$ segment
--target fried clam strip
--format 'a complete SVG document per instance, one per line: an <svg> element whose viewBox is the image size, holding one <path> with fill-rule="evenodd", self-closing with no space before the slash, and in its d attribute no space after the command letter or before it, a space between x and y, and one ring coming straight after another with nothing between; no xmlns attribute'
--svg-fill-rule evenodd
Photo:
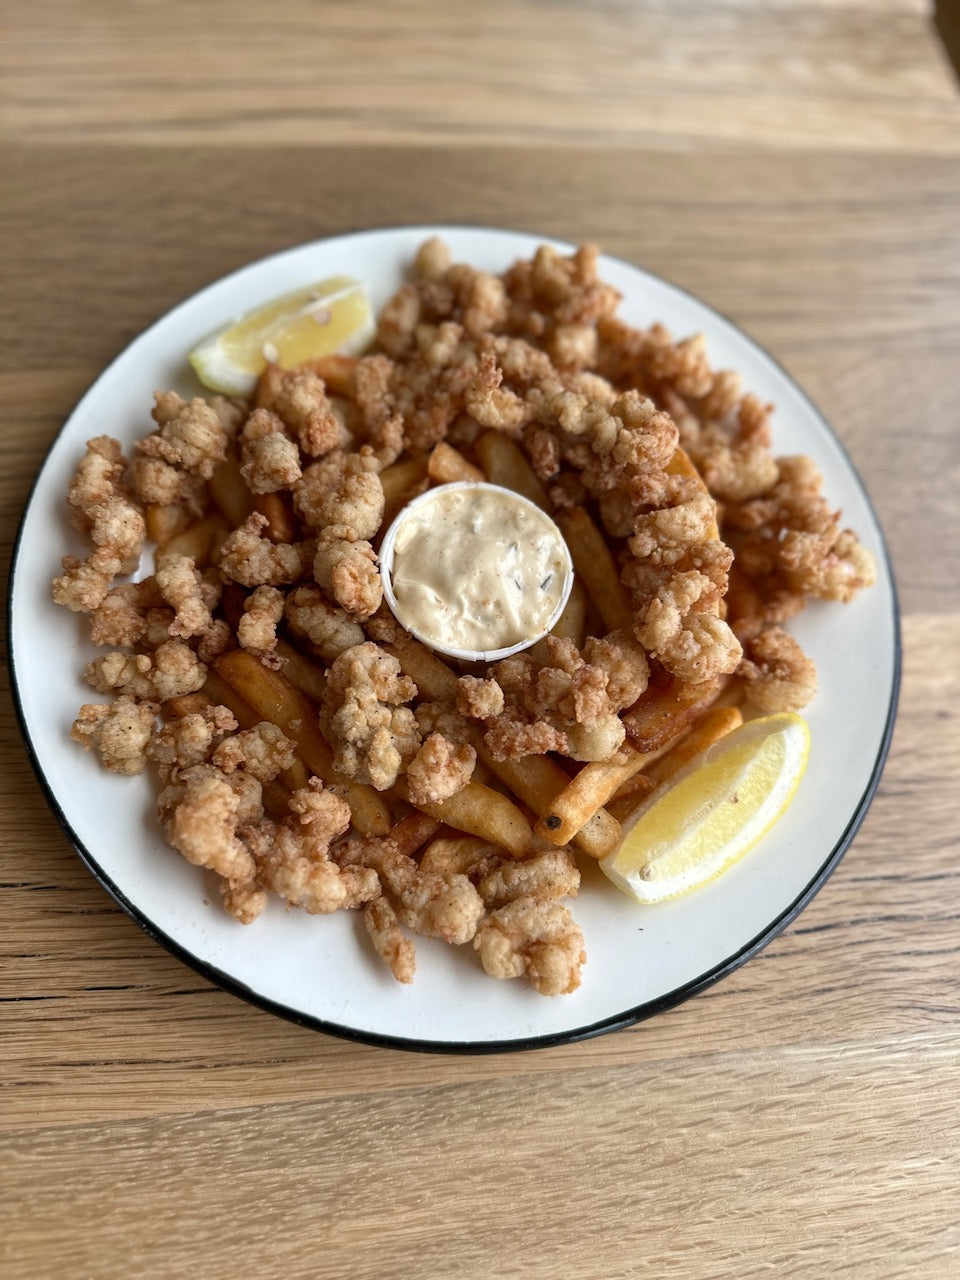
<svg viewBox="0 0 960 1280"><path fill-rule="evenodd" d="M486 767L538 817L544 815L553 801L569 784L570 778L550 756L532 755L518 759L496 759L485 747L478 733L471 741ZM438 702L454 702L457 696L458 678L450 668L413 637L397 628L395 638L383 647L397 659L404 672L412 678L423 696ZM612 851L620 840L620 824L599 806L575 834L575 845L590 856L599 859ZM426 810L455 826L460 825L432 809Z"/></svg>
<svg viewBox="0 0 960 1280"><path fill-rule="evenodd" d="M278 725L296 744L298 754L311 772L343 792L350 807L355 827L364 834L384 834L390 829L390 810L373 788L340 775L333 767L333 752L319 730L317 708L279 672L264 667L253 654L242 650L234 650L220 656L214 664L217 674L264 718Z"/></svg>

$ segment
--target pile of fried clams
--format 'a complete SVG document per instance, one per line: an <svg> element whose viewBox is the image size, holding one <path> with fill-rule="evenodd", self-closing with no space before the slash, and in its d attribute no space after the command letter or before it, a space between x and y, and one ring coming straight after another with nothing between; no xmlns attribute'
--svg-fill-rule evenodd
<svg viewBox="0 0 960 1280"><path fill-rule="evenodd" d="M815 666L781 626L811 598L846 601L874 578L871 559L821 493L821 478L810 459L771 453L770 407L742 390L736 373L712 371L700 336L677 341L660 325L638 331L617 318L619 294L597 277L597 251L585 246L568 258L546 247L498 276L454 263L441 240L421 245L411 277L380 313L374 354L290 371L269 365L250 402L156 393L153 430L125 458L116 439L91 439L67 496L73 523L91 543L86 559L67 558L53 588L55 601L90 617L92 642L106 650L85 667L85 681L107 700L82 706L71 735L117 774L138 774L149 764L160 775L159 816L168 842L192 863L217 873L226 909L244 924L255 919L272 895L314 914L359 907L375 948L402 983L414 977L413 933L473 946L487 974L500 978L524 976L544 995L576 990L585 956L582 933L566 905L581 883L573 851L532 837L521 853L452 831L436 814L477 776L498 787L483 764L549 753L571 776L586 762L611 759L630 738L631 713L654 682L690 692L726 682L762 711L800 709L816 692ZM435 481L422 462L448 446L483 472L477 444L488 432L506 436L524 452L555 515L585 508L605 534L630 604L630 624L607 632L595 610L583 645L561 635L482 671L454 675L450 697L440 701L422 692L396 655L404 634L384 606L376 551L379 535L403 504ZM298 654L316 665L319 687L310 714L333 756L325 778L299 763L296 734L225 704L216 672L238 651L275 676ZM387 821L354 821L357 789L374 792ZM153 573L134 582L145 544L157 540ZM682 448L701 478L667 468ZM190 528L204 530L203 549L177 550Z"/></svg>

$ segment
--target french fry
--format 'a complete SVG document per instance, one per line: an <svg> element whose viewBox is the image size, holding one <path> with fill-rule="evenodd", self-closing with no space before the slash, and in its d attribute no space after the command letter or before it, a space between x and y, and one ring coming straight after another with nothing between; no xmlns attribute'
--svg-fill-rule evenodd
<svg viewBox="0 0 960 1280"><path fill-rule="evenodd" d="M202 567L209 563L219 535L229 532L229 527L221 512L217 511L198 520L170 539L165 548L169 552L187 556L194 560L195 565Z"/></svg>
<svg viewBox="0 0 960 1280"><path fill-rule="evenodd" d="M709 491L699 472L684 449L678 447L673 457L664 469L669 475L680 476L697 481L703 491L709 495ZM715 520L708 534L709 539L717 539L719 535L719 529Z"/></svg>
<svg viewBox="0 0 960 1280"><path fill-rule="evenodd" d="M275 653L283 659L282 673L295 687L305 694L314 702L319 702L323 696L326 688L325 672L323 666L307 657L282 637L278 637Z"/></svg>
<svg viewBox="0 0 960 1280"><path fill-rule="evenodd" d="M570 777L547 755L537 755L500 761L493 759L481 745L479 749L482 758L494 774L539 817L548 811L553 801L569 785ZM598 809L572 838L575 846L589 856L600 859L614 849L620 841L620 824L602 808Z"/></svg>
<svg viewBox="0 0 960 1280"><path fill-rule="evenodd" d="M198 691L193 693L176 696L165 701L162 705L162 713L166 719L176 719L187 715L201 712L210 705L210 699L202 692Z"/></svg>
<svg viewBox="0 0 960 1280"><path fill-rule="evenodd" d="M297 533L290 496L276 492L255 495L253 499L253 509L265 516L268 522L265 533L273 543L291 543L297 539Z"/></svg>
<svg viewBox="0 0 960 1280"><path fill-rule="evenodd" d="M442 827L442 823L426 814L416 810L393 825L389 832L389 838L396 848L398 852L406 856L412 856L433 838Z"/></svg>
<svg viewBox="0 0 960 1280"><path fill-rule="evenodd" d="M202 691L209 699L212 704L226 706L232 713L241 729L250 729L265 718L257 712L244 697L213 668L208 666L207 676Z"/></svg>
<svg viewBox="0 0 960 1280"><path fill-rule="evenodd" d="M669 680L665 683L652 681L648 689L622 717L628 738L638 751L648 753L665 746L698 719L718 698L728 682L729 677L719 677L696 686L684 685Z"/></svg>
<svg viewBox="0 0 960 1280"><path fill-rule="evenodd" d="M602 534L584 509L578 507L558 514L557 522L567 541L576 572L600 614L604 624L609 630L628 629L632 624L634 615L612 554Z"/></svg>
<svg viewBox="0 0 960 1280"><path fill-rule="evenodd" d="M381 646L396 658L403 672L414 681L421 696L431 701L456 701L458 676L430 650L406 632L400 632L396 640Z"/></svg>
<svg viewBox="0 0 960 1280"><path fill-rule="evenodd" d="M147 536L160 547L165 547L179 534L189 527L194 519L189 510L181 504L173 503L169 504L148 504L143 512Z"/></svg>
<svg viewBox="0 0 960 1280"><path fill-rule="evenodd" d="M476 444L476 452L487 479L491 482L520 493L548 513L551 507L545 486L537 475L526 456L515 441L498 431L489 431L480 436Z"/></svg>
<svg viewBox="0 0 960 1280"><path fill-rule="evenodd" d="M575 579L566 605L550 634L556 637L572 639L579 649L583 647L586 633L586 619L588 600L585 590L579 580ZM545 640L540 640L530 649L531 655L539 661L546 661L549 655Z"/></svg>
<svg viewBox="0 0 960 1280"><path fill-rule="evenodd" d="M254 656L243 650L233 650L220 656L214 664L216 672L248 701L260 717L276 724L296 743L298 754L312 773L343 791L351 810L354 826L363 834L386 834L391 824L390 811L384 800L373 788L346 778L333 769L333 752L319 730L316 708L305 695L281 674L263 666Z"/></svg>
<svg viewBox="0 0 960 1280"><path fill-rule="evenodd" d="M380 478L384 493L385 504L387 508L402 501L409 491L419 483L427 478L428 459L425 455L403 460L385 468L380 474Z"/></svg>
<svg viewBox="0 0 960 1280"><path fill-rule="evenodd" d="M468 874L483 859L490 857L492 851L489 842L477 837L465 836L441 837L431 840L422 853L419 864L422 871L429 873L436 873L446 876L453 874Z"/></svg>
<svg viewBox="0 0 960 1280"><path fill-rule="evenodd" d="M623 825L651 792L654 788L652 783L643 772L632 777L627 785L630 789L618 794L607 803L606 809Z"/></svg>
<svg viewBox="0 0 960 1280"><path fill-rule="evenodd" d="M355 372L359 357L333 353L309 361L306 366L324 381L328 391L352 399L356 393L356 383Z"/></svg>
<svg viewBox="0 0 960 1280"><path fill-rule="evenodd" d="M461 791L445 800L415 805L423 812L443 823L505 849L515 858L522 858L531 843L532 833L529 823L523 813L509 798L472 779ZM403 780L398 786L399 794L409 800L406 784Z"/></svg>
<svg viewBox="0 0 960 1280"><path fill-rule="evenodd" d="M209 482L210 491L214 502L233 527L241 526L254 509L253 496L248 489L235 456L229 453L225 460L218 465Z"/></svg>
<svg viewBox="0 0 960 1280"><path fill-rule="evenodd" d="M623 746L610 760L589 762L579 771L551 801L548 808L540 817L534 828L537 835L557 846L571 842L589 821L617 791L621 784L640 771L648 761L648 757L629 746Z"/></svg>
<svg viewBox="0 0 960 1280"><path fill-rule="evenodd" d="M649 766L645 773L653 785L657 786L668 779L683 766L698 756L709 747L743 723L743 716L738 707L711 707L695 722L687 733L674 745Z"/></svg>
<svg viewBox="0 0 960 1280"><path fill-rule="evenodd" d="M471 463L456 449L442 440L434 448L429 456L427 467L427 474L434 483L441 484L463 481L483 481L486 477L482 470Z"/></svg>

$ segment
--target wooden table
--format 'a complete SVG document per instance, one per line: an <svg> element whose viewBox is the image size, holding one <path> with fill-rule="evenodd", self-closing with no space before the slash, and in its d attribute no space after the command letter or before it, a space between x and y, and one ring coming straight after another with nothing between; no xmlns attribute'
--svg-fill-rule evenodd
<svg viewBox="0 0 960 1280"><path fill-rule="evenodd" d="M700 294L769 348L823 408L862 473L890 541L901 594L905 664L899 721L883 782L865 824L835 875L803 915L754 961L697 999L633 1030L549 1051L478 1058L421 1056L346 1043L284 1023L206 984L151 942L100 890L71 851L33 776L5 693L3 731L0 1275L23 1280L129 1277L629 1277L948 1277L960 1273L960 1001L957 984L960 821L960 550L957 376L960 371L960 101L924 0L826 0L442 4L437 0L400 3L71 4L7 6L0 43L0 316L2 542L7 553L34 473L77 396L134 335L186 294L259 255L335 231L381 224L469 220L594 241Z"/></svg>

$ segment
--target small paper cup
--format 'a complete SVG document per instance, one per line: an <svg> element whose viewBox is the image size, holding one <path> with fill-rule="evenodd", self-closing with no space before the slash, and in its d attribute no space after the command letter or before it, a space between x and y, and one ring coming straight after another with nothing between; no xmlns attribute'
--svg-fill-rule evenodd
<svg viewBox="0 0 960 1280"><path fill-rule="evenodd" d="M532 646L549 633L557 623L568 601L573 584L574 573L571 556L563 535L547 513L524 496L504 487L483 481L459 481L434 487L404 506L392 522L382 540L379 558L384 597L392 613L402 627L435 652L464 662L477 663L491 663L516 654ZM454 490L475 490L479 489L499 494L515 504L530 509L542 521L547 521L555 529L557 541L563 557L563 581L560 596L545 625L532 634L509 646L483 650L465 649L443 643L405 620L396 598L392 579L396 538L405 521L416 508L436 500L438 494Z"/></svg>

